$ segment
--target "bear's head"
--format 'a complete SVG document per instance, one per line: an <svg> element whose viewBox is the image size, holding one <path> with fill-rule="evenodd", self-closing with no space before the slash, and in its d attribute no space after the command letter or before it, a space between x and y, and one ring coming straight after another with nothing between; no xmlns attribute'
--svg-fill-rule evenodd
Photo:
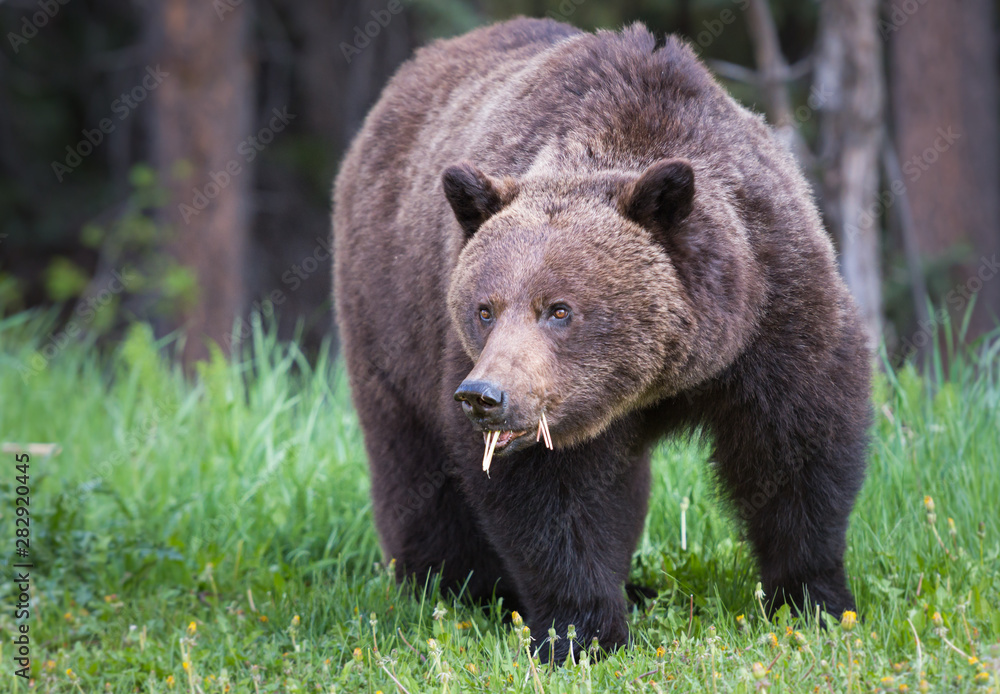
<svg viewBox="0 0 1000 694"><path fill-rule="evenodd" d="M691 351L690 338L696 320L669 251L673 239L697 222L694 172L685 159L663 159L636 175L612 171L581 176L505 178L490 177L468 162L449 167L443 174L443 189L463 232L463 246L450 281L448 304L453 325L474 365L454 395L477 431L501 431L495 450L499 455L534 445L543 412L555 447L569 447L599 435L617 417L662 398L681 373Z"/></svg>

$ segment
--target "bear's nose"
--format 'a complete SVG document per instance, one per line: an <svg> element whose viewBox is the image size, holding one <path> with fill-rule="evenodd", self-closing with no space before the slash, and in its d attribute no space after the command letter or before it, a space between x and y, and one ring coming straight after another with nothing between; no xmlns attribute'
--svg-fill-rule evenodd
<svg viewBox="0 0 1000 694"><path fill-rule="evenodd" d="M478 380L466 380L459 386L454 395L455 400L463 402L467 413L479 417L495 414L504 403L505 395L499 386L488 381Z"/></svg>

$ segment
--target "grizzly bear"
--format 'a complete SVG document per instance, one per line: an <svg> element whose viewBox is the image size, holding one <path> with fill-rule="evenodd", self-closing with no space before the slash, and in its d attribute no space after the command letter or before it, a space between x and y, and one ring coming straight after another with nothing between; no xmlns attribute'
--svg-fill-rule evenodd
<svg viewBox="0 0 1000 694"><path fill-rule="evenodd" d="M573 624L579 644L616 648L627 641L625 584L647 511L651 450L667 434L697 430L714 441L713 472L746 531L771 609L786 602L809 613L817 605L836 615L854 607L843 564L848 518L864 477L870 410L870 353L851 298L837 271L835 255L804 177L761 118L731 99L681 39L658 40L640 25L590 34L554 21L520 18L423 47L390 81L346 155L334 188L334 294L343 351L369 460L375 521L386 558L395 559L398 579L440 574L442 587L478 600L499 596L524 613L536 636L555 626L557 658L568 652L567 626Z"/></svg>

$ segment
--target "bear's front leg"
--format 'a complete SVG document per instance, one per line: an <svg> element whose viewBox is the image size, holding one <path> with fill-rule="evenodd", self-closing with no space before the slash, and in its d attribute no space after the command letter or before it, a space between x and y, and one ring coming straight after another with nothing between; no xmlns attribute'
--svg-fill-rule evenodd
<svg viewBox="0 0 1000 694"><path fill-rule="evenodd" d="M710 396L709 421L716 440L717 472L744 525L760 566L762 584L772 610L786 603L810 615L817 606L839 617L843 611L856 609L844 569L848 519L864 478L870 417L869 362L860 338L850 333L843 347L824 360L815 357L810 363L796 363L796 354L782 355L779 347L749 353L730 377L727 394Z"/></svg>
<svg viewBox="0 0 1000 694"><path fill-rule="evenodd" d="M554 652L556 662L563 662L570 649L566 628L571 624L576 627L575 653L588 646L595 636L606 651L627 643L626 603L623 588L628 576L633 551L643 527L649 488L649 453L629 455L610 446L605 436L575 449L549 451L538 446L494 461L489 478L480 470L471 471L464 485L486 534L503 561L506 579L510 578L527 613L526 618L541 659L546 662ZM553 648L547 640L551 626L559 636Z"/></svg>

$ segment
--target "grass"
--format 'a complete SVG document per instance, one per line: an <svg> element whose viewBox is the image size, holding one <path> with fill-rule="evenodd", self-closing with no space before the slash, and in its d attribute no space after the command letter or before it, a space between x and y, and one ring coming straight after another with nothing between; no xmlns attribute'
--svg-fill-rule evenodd
<svg viewBox="0 0 1000 694"><path fill-rule="evenodd" d="M20 692L523 692L680 691L731 692L996 691L1000 668L1000 376L996 349L958 354L921 376L910 365L879 377L875 399L877 415L869 476L852 520L847 561L861 620L848 632L832 617L828 629L781 612L769 623L760 614L753 566L737 528L713 494L702 444L669 442L657 451L648 524L635 557L632 579L659 590L659 598L629 616L635 645L598 661L581 652L575 665L550 670L527 656L546 636L534 633L529 646L498 604L481 610L439 594L433 583L420 591L397 588L381 559L371 517L363 444L340 364L323 359L311 366L298 350L257 331L251 346L255 358L230 363L217 354L188 382L169 364L174 345L155 342L147 328L137 324L114 352L101 359L86 343L44 349L51 326L43 317L19 314L0 322L0 442L58 442L60 454L31 457L30 685L13 674L16 587L13 581L15 463L13 453L0 454L0 535L8 545L0 592L0 690ZM681 503L686 499L687 550L680 545Z"/></svg>

